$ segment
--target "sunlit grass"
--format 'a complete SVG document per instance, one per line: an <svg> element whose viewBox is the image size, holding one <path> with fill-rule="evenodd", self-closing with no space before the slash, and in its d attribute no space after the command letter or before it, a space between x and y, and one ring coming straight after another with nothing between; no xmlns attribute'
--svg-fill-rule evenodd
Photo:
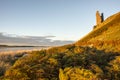
<svg viewBox="0 0 120 80"><path fill-rule="evenodd" d="M119 52L120 50L119 48L120 46L119 42L120 44L120 12L118 13L114 15L113 15L107 19L102 23L100 25L96 25L97 28L94 29L87 35L80 40L75 43L75 45L80 46L91 46L92 44L92 47L96 47L97 49L104 50L106 49L106 51Z"/></svg>

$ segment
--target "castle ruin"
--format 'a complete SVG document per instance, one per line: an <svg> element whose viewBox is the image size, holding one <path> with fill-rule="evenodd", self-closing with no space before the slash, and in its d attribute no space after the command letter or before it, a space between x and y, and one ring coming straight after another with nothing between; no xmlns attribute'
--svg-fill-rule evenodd
<svg viewBox="0 0 120 80"><path fill-rule="evenodd" d="M103 22L104 21L104 17L103 13L100 14L98 10L96 13L96 25L97 25Z"/></svg>

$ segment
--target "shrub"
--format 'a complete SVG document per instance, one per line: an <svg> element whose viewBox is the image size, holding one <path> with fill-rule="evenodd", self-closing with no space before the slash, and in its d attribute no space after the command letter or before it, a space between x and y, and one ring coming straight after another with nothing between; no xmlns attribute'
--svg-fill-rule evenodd
<svg viewBox="0 0 120 80"><path fill-rule="evenodd" d="M74 68L70 67L66 67L64 70L60 69L59 72L59 79L62 80L97 80L98 79L95 74L92 74L94 73L89 70L77 67L72 67Z"/></svg>

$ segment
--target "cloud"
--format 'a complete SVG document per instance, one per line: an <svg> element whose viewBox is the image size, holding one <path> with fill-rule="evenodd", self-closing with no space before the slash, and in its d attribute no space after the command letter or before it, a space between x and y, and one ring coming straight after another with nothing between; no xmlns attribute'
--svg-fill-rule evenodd
<svg viewBox="0 0 120 80"><path fill-rule="evenodd" d="M73 41L66 40L66 41L58 40L54 40L50 39L56 37L54 36L20 36L12 34L0 33L0 44L3 45L25 45L40 46L54 46L68 44L73 43Z"/></svg>

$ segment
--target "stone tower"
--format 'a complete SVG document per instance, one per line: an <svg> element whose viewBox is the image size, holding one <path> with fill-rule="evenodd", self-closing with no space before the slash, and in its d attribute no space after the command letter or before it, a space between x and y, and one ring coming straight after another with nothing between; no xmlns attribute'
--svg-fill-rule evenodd
<svg viewBox="0 0 120 80"><path fill-rule="evenodd" d="M96 13L96 25L97 25L103 22L104 21L104 17L103 13L100 14L98 10Z"/></svg>

